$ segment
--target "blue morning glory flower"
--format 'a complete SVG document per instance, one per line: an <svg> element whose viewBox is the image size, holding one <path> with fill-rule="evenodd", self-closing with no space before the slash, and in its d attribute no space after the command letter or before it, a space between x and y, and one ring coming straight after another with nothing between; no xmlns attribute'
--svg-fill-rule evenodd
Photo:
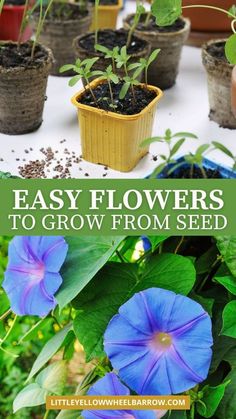
<svg viewBox="0 0 236 419"><path fill-rule="evenodd" d="M55 307L57 303L54 296L63 281L59 271L67 255L68 246L63 237L59 236L54 237L40 236L17 236L10 242L8 252L9 260L3 284L3 287L7 294L10 301L12 311L19 315L37 315L42 317L46 315Z"/></svg>
<svg viewBox="0 0 236 419"><path fill-rule="evenodd" d="M98 380L90 389L86 395L93 396L127 396L131 394L128 388L120 382L116 374L112 373L107 373L104 377ZM156 419L156 415L154 411L114 410L97 410L92 411L86 410L82 412L82 417L85 419L98 419L96 418L105 419L121 418L124 419Z"/></svg>
<svg viewBox="0 0 236 419"><path fill-rule="evenodd" d="M213 343L210 317L198 303L182 295L178 295L173 292L156 288L152 288L136 294L120 308L118 315L114 316L107 328L104 338L104 344L105 350L113 366L119 373L120 378L133 390L139 394L148 395L165 395L176 394L186 391L206 379L208 373L212 355L211 347Z"/></svg>
<svg viewBox="0 0 236 419"><path fill-rule="evenodd" d="M149 251L152 247L150 240L149 241L148 237L144 236L142 236L143 247L145 252Z"/></svg>

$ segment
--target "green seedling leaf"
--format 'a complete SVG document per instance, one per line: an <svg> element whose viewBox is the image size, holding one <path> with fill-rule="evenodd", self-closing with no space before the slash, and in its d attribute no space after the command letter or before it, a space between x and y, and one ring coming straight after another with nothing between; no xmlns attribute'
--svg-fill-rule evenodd
<svg viewBox="0 0 236 419"><path fill-rule="evenodd" d="M119 95L119 99L123 100L125 97L131 85L131 83L129 82L125 82L122 87Z"/></svg>
<svg viewBox="0 0 236 419"><path fill-rule="evenodd" d="M179 133L175 133L172 137L172 138L179 137L190 138L194 139L198 139L198 138L195 134L187 132L177 132Z"/></svg>
<svg viewBox="0 0 236 419"><path fill-rule="evenodd" d="M214 145L216 149L218 149L228 156L229 157L233 159L234 159L234 156L231 151L222 144L216 141L212 141L212 145Z"/></svg>
<svg viewBox="0 0 236 419"><path fill-rule="evenodd" d="M220 284L224 286L231 294L236 295L236 278L232 276L226 276L222 277L215 277L214 280L218 282Z"/></svg>
<svg viewBox="0 0 236 419"><path fill-rule="evenodd" d="M197 403L197 412L202 416L205 418L212 418L215 413L225 393L226 388L229 384L231 380L229 380L225 382L216 387L205 386L202 390L204 394L202 399L200 400L204 403Z"/></svg>
<svg viewBox="0 0 236 419"><path fill-rule="evenodd" d="M158 26L169 26L173 24L182 13L182 0L154 0L152 4L152 8L151 8L153 16L156 18L156 22Z"/></svg>
<svg viewBox="0 0 236 419"><path fill-rule="evenodd" d="M221 332L222 335L234 338L236 338L236 300L229 302L226 306L223 312L223 326Z"/></svg>
<svg viewBox="0 0 236 419"><path fill-rule="evenodd" d="M75 85L81 80L82 76L83 75L77 75L73 77L69 80L69 86L72 87Z"/></svg>
<svg viewBox="0 0 236 419"><path fill-rule="evenodd" d="M230 64L236 65L236 34L233 34L227 39L225 47L225 53L228 60Z"/></svg>
<svg viewBox="0 0 236 419"><path fill-rule="evenodd" d="M76 71L76 69L77 63L76 66L72 64L68 64L66 65L62 65L64 66L60 67L59 72L61 73L73 70Z"/></svg>
<svg viewBox="0 0 236 419"><path fill-rule="evenodd" d="M163 144L164 140L163 137L153 137L151 138L146 139L141 143L140 147L145 147L153 143L158 142L162 142Z"/></svg>
<svg viewBox="0 0 236 419"><path fill-rule="evenodd" d="M181 138L181 139L177 141L175 145L173 147L170 153L170 158L171 158L177 153L184 143L185 142L185 138Z"/></svg>
<svg viewBox="0 0 236 419"><path fill-rule="evenodd" d="M157 49L153 51L147 61L147 66L150 66L151 63L155 61L161 50L162 49Z"/></svg>

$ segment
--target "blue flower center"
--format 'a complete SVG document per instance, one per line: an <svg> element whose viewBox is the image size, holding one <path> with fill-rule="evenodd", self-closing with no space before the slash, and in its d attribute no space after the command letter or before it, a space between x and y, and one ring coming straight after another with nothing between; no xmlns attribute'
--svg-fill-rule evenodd
<svg viewBox="0 0 236 419"><path fill-rule="evenodd" d="M44 278L45 274L45 267L43 263L39 263L35 269L31 269L30 276L32 280L40 281Z"/></svg>
<svg viewBox="0 0 236 419"><path fill-rule="evenodd" d="M172 336L167 333L159 332L155 334L152 340L152 343L155 348L165 350L169 349L172 344Z"/></svg>

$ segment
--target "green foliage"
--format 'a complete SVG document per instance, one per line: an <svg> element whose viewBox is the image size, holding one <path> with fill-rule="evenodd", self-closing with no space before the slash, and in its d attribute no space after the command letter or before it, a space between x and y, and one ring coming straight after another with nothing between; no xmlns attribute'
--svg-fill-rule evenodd
<svg viewBox="0 0 236 419"><path fill-rule="evenodd" d="M89 236L87 237L71 237L66 239L69 245L69 252L64 266L62 272L63 280L63 284L57 295L57 300L61 308L62 308L76 297L90 281L95 275L106 263L113 254L123 239L123 237L102 236L96 237Z"/></svg>
<svg viewBox="0 0 236 419"><path fill-rule="evenodd" d="M67 367L65 361L59 361L50 365L40 372L35 379L35 382L28 385L18 394L14 401L13 408L14 413L21 409L25 407L39 406L46 403L46 396L51 395L61 395L63 391L65 385L67 373Z"/></svg>
<svg viewBox="0 0 236 419"><path fill-rule="evenodd" d="M236 237L234 236L218 236L217 239L217 246L227 266L234 277L236 277Z"/></svg>
<svg viewBox="0 0 236 419"><path fill-rule="evenodd" d="M152 4L152 13L155 18L156 18L156 22L158 26L169 26L173 24L176 20L182 13L182 0L154 0Z"/></svg>
<svg viewBox="0 0 236 419"><path fill-rule="evenodd" d="M223 312L223 327L221 333L221 334L231 337L236 338L236 300L229 302L226 306Z"/></svg>
<svg viewBox="0 0 236 419"><path fill-rule="evenodd" d="M205 418L210 418L213 416L217 409L224 395L227 386L229 385L230 381L227 381L216 387L211 387L207 385L207 386L202 389L202 391L203 395L201 399L201 403L197 403L197 410L199 414Z"/></svg>

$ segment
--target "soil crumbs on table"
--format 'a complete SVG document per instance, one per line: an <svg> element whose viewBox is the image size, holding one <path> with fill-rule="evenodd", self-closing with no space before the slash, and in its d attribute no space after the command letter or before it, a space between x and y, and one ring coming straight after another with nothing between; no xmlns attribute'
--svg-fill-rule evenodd
<svg viewBox="0 0 236 419"><path fill-rule="evenodd" d="M185 28L186 23L183 19L179 18L171 25L169 26L159 26L156 24L156 20L152 15L150 18L147 24L146 23L146 16L148 16L144 14L141 18L139 24L137 25L137 29L141 31L153 31L161 33L171 33L180 31ZM133 18L128 22L131 24L133 23Z"/></svg>
<svg viewBox="0 0 236 419"><path fill-rule="evenodd" d="M12 68L20 67L31 68L39 67L47 60L48 54L46 50L41 47L37 45L35 49L34 59L31 58L32 42L28 42L20 45L19 49L16 44L11 43L7 43L1 44L0 42L0 66L7 69Z"/></svg>
<svg viewBox="0 0 236 419"><path fill-rule="evenodd" d="M123 83L116 84L112 84L113 100L113 105L112 103L108 83L104 83L93 89L93 94L97 100L95 101L90 91L88 90L86 91L78 102L89 106L113 112L124 115L133 115L139 113L153 101L156 96L155 92L144 88L140 86L134 86L132 91L131 87L123 100L119 99L119 96Z"/></svg>
<svg viewBox="0 0 236 419"><path fill-rule="evenodd" d="M228 63L228 61L225 54L225 41L220 41L212 44L207 47L207 51L212 57L223 61Z"/></svg>
<svg viewBox="0 0 236 419"><path fill-rule="evenodd" d="M107 48L111 50L115 47L121 48L126 45L128 36L128 32L122 29L118 30L112 30L108 29L104 30L98 32L98 44L102 45ZM91 52L95 52L98 56L104 54L99 53L94 49L95 41L95 33L93 32L84 36L79 42L80 47L81 47L87 51ZM147 46L147 42L133 35L131 43L127 49L128 54L135 54L141 51Z"/></svg>
<svg viewBox="0 0 236 419"><path fill-rule="evenodd" d="M194 167L193 173L191 175L191 169L187 168L181 168L175 172L167 176L168 178L177 179L200 179L204 178L202 171L198 167ZM207 179L221 179L223 178L220 172L216 169L217 170L208 169L204 169L205 174Z"/></svg>

